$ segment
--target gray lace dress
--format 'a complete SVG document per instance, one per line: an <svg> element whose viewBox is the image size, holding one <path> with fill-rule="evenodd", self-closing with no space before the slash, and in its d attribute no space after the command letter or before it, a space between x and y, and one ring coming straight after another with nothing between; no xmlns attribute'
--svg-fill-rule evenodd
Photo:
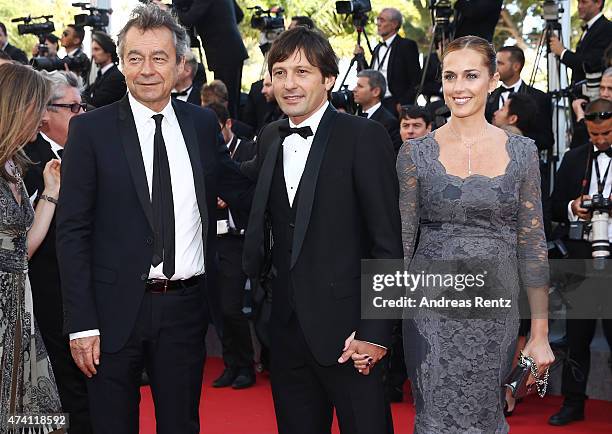
<svg viewBox="0 0 612 434"><path fill-rule="evenodd" d="M420 265L439 260L463 260L500 258L503 270L499 277L507 297L513 300L511 309L499 317L477 319L459 318L425 310L403 320L404 344L408 373L412 382L416 409L415 434L479 433L486 434L507 433L509 429L503 414L504 390L501 385L511 368L519 324L517 301L520 284L527 290L547 291L548 273L541 206L540 185L537 150L532 141L521 136L509 135L506 146L510 161L504 174L491 178L476 174L463 179L447 173L440 161L438 144L431 133L425 137L405 143L400 150L397 162L400 191L404 253L407 269L416 272ZM420 227L420 238L415 252L415 239Z"/></svg>
<svg viewBox="0 0 612 434"><path fill-rule="evenodd" d="M11 431L7 425L8 416L16 414L28 415L61 413L61 406L52 370L41 336L34 319L32 298L27 273L27 264L26 234L33 221L34 213L24 186L21 181L20 186L22 200L20 205L16 200L7 181L0 176L0 433L17 432L21 433L30 432L26 429ZM52 428L43 428L37 432L51 432Z"/></svg>

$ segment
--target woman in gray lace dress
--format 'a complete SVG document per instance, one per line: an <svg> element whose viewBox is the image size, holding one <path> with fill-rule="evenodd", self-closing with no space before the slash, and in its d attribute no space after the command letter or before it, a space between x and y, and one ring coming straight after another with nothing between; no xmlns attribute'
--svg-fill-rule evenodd
<svg viewBox="0 0 612 434"><path fill-rule="evenodd" d="M487 123L484 114L487 97L497 84L494 50L488 42L480 38L469 36L452 41L443 56L443 93L452 114L448 124L420 139L405 142L399 153L397 167L400 184L400 199L406 267L415 274L427 268L435 261L482 261L495 271L495 283L485 289L512 300L512 307L495 316L462 317L458 310L445 312L420 309L404 320L404 343L408 372L413 384L416 408L415 433L439 434L454 433L508 433L503 411L505 391L501 385L510 370L519 322L517 300L520 284L528 291L531 309L531 337L524 350L537 364L539 373L543 373L554 360L548 341L547 305L547 257L542 218L537 149L531 140L507 133ZM415 252L416 234L420 227L420 237Z"/></svg>
<svg viewBox="0 0 612 434"><path fill-rule="evenodd" d="M34 318L31 292L27 275L28 254L34 251L46 234L56 206L49 200L40 200L35 213L32 208L21 175L28 161L21 149L28 142L34 139L45 114L51 91L50 83L30 67L4 63L0 68L0 162L0 433L15 432L30 432L26 429L11 431L8 422L11 415L31 415L57 413L62 411L50 363ZM45 167L45 195L56 198L59 190L59 164L56 160ZM43 428L41 432L49 432L53 428Z"/></svg>

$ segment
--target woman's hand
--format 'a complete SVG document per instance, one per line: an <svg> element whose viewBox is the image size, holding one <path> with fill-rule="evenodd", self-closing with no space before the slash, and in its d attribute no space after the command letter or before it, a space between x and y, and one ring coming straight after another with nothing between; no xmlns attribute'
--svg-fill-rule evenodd
<svg viewBox="0 0 612 434"><path fill-rule="evenodd" d="M524 355L532 358L537 366L538 371L538 375L541 379L548 368L551 366L555 359L554 355L548 341L548 335L544 335L541 337L531 337L522 351ZM535 379L531 374L527 384L531 385L535 383Z"/></svg>
<svg viewBox="0 0 612 434"><path fill-rule="evenodd" d="M56 199L58 198L60 187L60 172L61 162L56 159L51 159L45 166L43 171L44 187L44 194L48 195Z"/></svg>

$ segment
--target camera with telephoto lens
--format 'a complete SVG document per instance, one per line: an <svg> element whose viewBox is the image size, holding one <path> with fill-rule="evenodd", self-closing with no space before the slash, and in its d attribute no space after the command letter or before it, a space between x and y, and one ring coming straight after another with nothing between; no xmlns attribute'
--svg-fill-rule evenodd
<svg viewBox="0 0 612 434"><path fill-rule="evenodd" d="M582 240L589 241L592 246L592 257L595 259L604 259L610 257L610 244L608 234L609 219L612 212L612 201L607 197L605 197L601 194L594 194L590 200L582 200L581 207L586 209L593 213L590 222L580 221L570 223L569 238L573 240Z"/></svg>
<svg viewBox="0 0 612 434"><path fill-rule="evenodd" d="M49 71L49 72L56 71L64 71L65 69L64 65L67 65L68 69L74 72L83 70L88 67L88 60L85 56L81 57L81 56L72 57L66 56L63 58L53 57L39 56L31 59L30 63L35 69Z"/></svg>
<svg viewBox="0 0 612 434"><path fill-rule="evenodd" d="M368 14L372 9L370 0L353 0L349 1L336 1L335 5L336 7L336 12L339 14L348 15L352 15L353 24L357 27L363 27L367 24L368 18Z"/></svg>
<svg viewBox="0 0 612 434"><path fill-rule="evenodd" d="M342 85L338 91L331 93L331 103L335 108L339 109L343 109L346 113L353 114L357 113L357 106L354 99L354 95L352 91L348 88L348 85Z"/></svg>
<svg viewBox="0 0 612 434"><path fill-rule="evenodd" d="M72 7L78 7L85 11L89 11L89 14L79 14L74 16L75 22L75 26L80 27L84 27L88 26L97 31L104 31L109 24L109 15L112 14L112 9L104 9L91 6L89 3L72 3Z"/></svg>

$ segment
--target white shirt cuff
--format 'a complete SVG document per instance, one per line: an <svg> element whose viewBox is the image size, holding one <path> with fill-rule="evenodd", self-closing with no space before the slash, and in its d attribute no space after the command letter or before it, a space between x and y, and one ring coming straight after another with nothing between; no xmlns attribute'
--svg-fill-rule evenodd
<svg viewBox="0 0 612 434"><path fill-rule="evenodd" d="M100 333L99 329L90 329L92 330L88 330L69 334L69 339L72 340L80 338L90 337L94 336L98 336L101 334Z"/></svg>
<svg viewBox="0 0 612 434"><path fill-rule="evenodd" d="M367 341L362 341L364 342L384 349L387 350L387 347L371 342Z"/></svg>
<svg viewBox="0 0 612 434"><path fill-rule="evenodd" d="M570 222L575 221L579 220L578 219L574 214L572 210L572 205L573 201L569 201L567 208L568 212L568 219Z"/></svg>

